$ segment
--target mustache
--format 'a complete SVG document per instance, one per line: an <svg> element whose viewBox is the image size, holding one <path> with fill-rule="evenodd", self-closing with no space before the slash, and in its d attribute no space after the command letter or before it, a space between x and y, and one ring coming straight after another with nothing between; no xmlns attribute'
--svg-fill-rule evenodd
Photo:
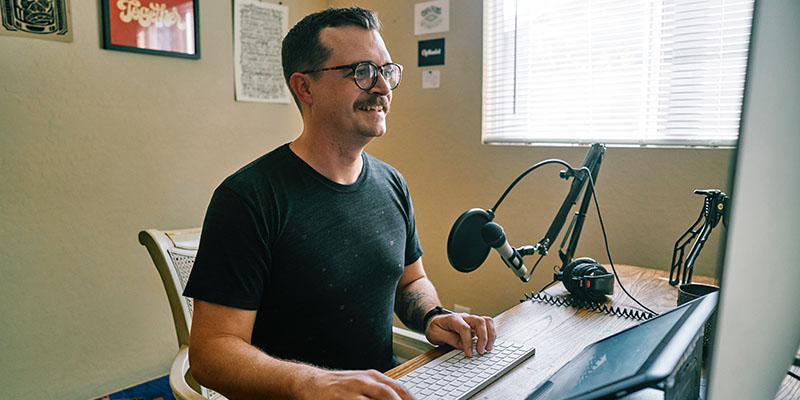
<svg viewBox="0 0 800 400"><path fill-rule="evenodd" d="M354 109L356 109L374 106L381 106L387 114L390 108L390 103L387 96L378 96L376 95L356 102L354 105Z"/></svg>

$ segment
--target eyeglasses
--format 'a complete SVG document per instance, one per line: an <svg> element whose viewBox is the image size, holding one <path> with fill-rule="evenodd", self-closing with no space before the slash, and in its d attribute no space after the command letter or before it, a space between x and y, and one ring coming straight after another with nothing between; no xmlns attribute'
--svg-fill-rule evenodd
<svg viewBox="0 0 800 400"><path fill-rule="evenodd" d="M303 73L311 73L332 70L353 69L353 80L358 87L363 90L370 90L377 84L379 72L383 76L391 90L393 90L398 87L402 78L402 65L394 63L390 63L380 66L372 62L367 61L363 61L348 65L344 65L302 72Z"/></svg>

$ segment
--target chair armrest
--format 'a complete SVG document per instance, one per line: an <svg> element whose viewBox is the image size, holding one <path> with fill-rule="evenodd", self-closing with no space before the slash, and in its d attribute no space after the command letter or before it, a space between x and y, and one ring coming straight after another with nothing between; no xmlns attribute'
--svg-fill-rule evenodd
<svg viewBox="0 0 800 400"><path fill-rule="evenodd" d="M169 382L176 399L181 400L208 400L207 398L198 393L190 386L186 380L186 375L189 370L188 346L183 345L180 349L176 356L170 369L169 378Z"/></svg>
<svg viewBox="0 0 800 400"><path fill-rule="evenodd" d="M403 363L435 347L429 343L424 335L397 327L393 326L393 350L398 362Z"/></svg>

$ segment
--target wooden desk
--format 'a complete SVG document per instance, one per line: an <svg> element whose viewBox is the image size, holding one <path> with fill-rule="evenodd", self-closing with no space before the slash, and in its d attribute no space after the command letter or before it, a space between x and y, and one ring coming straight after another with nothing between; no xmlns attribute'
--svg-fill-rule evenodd
<svg viewBox="0 0 800 400"><path fill-rule="evenodd" d="M502 399L506 400L523 399L540 383L580 352L584 347L600 339L641 322L637 320L624 318L591 311L552 305L528 300L517 305L494 318L499 339L536 347L535 355L475 395L472 399ZM631 266L617 265L616 269L625 288L638 300L655 312L661 313L676 307L678 289L668 284L668 272ZM429 351L387 372L388 376L396 379L450 350L437 348ZM642 310L639 306L627 297L616 284L614 294L606 305ZM553 295L567 295L566 289L560 283L546 291ZM704 277L696 277L693 282L713 284L713 279ZM524 298L524 294L520 292L520 299Z"/></svg>

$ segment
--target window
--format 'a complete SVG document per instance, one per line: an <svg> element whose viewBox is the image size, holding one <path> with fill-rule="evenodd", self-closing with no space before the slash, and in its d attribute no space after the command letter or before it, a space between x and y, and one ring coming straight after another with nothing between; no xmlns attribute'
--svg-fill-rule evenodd
<svg viewBox="0 0 800 400"><path fill-rule="evenodd" d="M484 143L582 144L600 141L609 145L734 146L737 141L754 0L485 0L484 5L482 138Z"/></svg>

